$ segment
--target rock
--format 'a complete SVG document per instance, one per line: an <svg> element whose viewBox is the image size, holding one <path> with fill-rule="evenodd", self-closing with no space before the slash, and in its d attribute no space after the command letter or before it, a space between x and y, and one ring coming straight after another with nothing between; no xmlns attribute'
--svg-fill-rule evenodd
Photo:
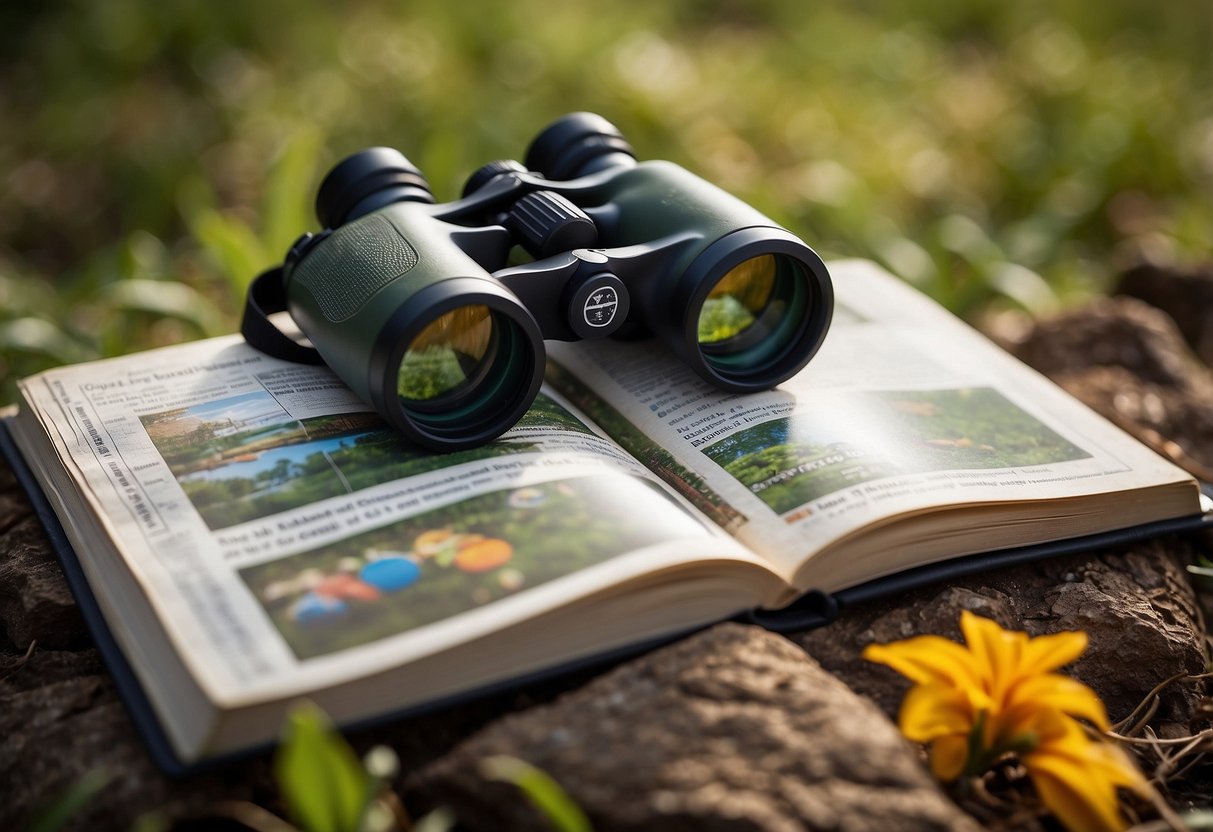
<svg viewBox="0 0 1213 832"><path fill-rule="evenodd" d="M5 800L0 802L0 828L14 828L36 810L61 797L91 772L100 770L109 778L105 788L91 798L69 821L68 829L124 829L143 816L155 814L167 821L206 813L224 799L250 799L259 785L264 790L267 779L264 763L247 763L179 784L159 773L148 758L107 675L80 673L18 691L10 683L0 683L0 782L4 783ZM19 679L27 668L20 669L8 682ZM89 655L83 662L96 664L96 656ZM29 663L38 664L37 654Z"/></svg>
<svg viewBox="0 0 1213 832"><path fill-rule="evenodd" d="M46 541L45 535L15 479L5 465L0 468L0 537L0 607L0 641L23 653L31 641L36 640L45 648L86 647L88 642L83 623L59 566Z"/></svg>
<svg viewBox="0 0 1213 832"><path fill-rule="evenodd" d="M596 830L885 830L894 818L898 829L973 829L977 826L944 796L912 750L887 720L783 638L756 628L726 623L631 662L550 704L502 719L477 734L406 782L412 798L429 806L449 805L469 830L538 829L543 824L514 786L488 781L478 770L481 760L501 753L521 758L553 775L587 814Z"/></svg>
<svg viewBox="0 0 1213 832"><path fill-rule="evenodd" d="M1156 684L1178 673L1198 674L1205 670L1203 622L1183 566L1195 557L1191 538L1170 537L1139 544L1123 550L1048 559L965 578L947 587L927 587L896 597L849 608L829 627L796 635L793 639L821 664L861 694L871 697L888 716L895 717L909 683L893 671L859 658L862 648L871 643L884 643L922 634L939 634L960 642L959 612L966 609L994 620L1007 629L1022 629L1033 635L1083 629L1091 639L1084 655L1065 671L1092 687L1105 703L1113 722L1128 715ZM1171 686L1162 699L1158 720L1185 724L1199 705L1199 690L1191 686Z"/></svg>
<svg viewBox="0 0 1213 832"><path fill-rule="evenodd" d="M1097 300L1085 306L1040 322L1021 336L1019 343L1003 344L1021 360L1043 373L1052 377L1100 366L1121 366L1145 382L1184 389L1194 385L1206 388L1210 385L1205 369L1196 361L1172 319L1164 313L1139 300L1125 296Z"/></svg>
<svg viewBox="0 0 1213 832"><path fill-rule="evenodd" d="M83 676L103 675L105 671L99 653L94 649L54 651L40 649L36 644L30 654L0 653L0 697L9 696L22 692L36 690L43 686Z"/></svg>
<svg viewBox="0 0 1213 832"><path fill-rule="evenodd" d="M518 690L497 696L477 698L462 704L404 719L391 720L386 724L349 735L350 742L360 754L377 744L387 745L397 753L402 773L416 771L448 752L466 738L504 716L548 703L559 696L577 688L607 671L610 666L599 666L561 674L549 680L535 683Z"/></svg>
<svg viewBox="0 0 1213 832"><path fill-rule="evenodd" d="M1174 321L1189 345L1207 366L1213 366L1213 262L1188 269L1181 269L1144 263L1130 269L1120 278L1117 291L1144 301L1168 314Z"/></svg>

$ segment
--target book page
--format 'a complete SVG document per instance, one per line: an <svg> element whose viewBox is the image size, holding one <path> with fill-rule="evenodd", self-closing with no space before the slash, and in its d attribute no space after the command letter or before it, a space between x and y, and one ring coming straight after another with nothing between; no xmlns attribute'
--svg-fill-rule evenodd
<svg viewBox="0 0 1213 832"><path fill-rule="evenodd" d="M769 558L792 584L804 560L826 547L895 518L910 517L939 508L1067 498L1162 483L1189 483L1190 478L1008 355L921 294L866 261L830 263L837 299L834 322L821 350L803 372L773 391L738 396L714 390L653 341L551 345L550 352L559 369L548 377L643 462L661 456L654 470L676 484L684 476L700 494L700 507L757 552ZM914 564L903 563L847 577L831 589ZM1198 511L1196 487L1192 484L1190 514Z"/></svg>
<svg viewBox="0 0 1213 832"><path fill-rule="evenodd" d="M39 421L102 530L94 536L79 517L64 521L94 590L106 585L106 569L129 568L199 684L216 703L238 703L301 691L373 673L496 631L628 580L697 560L760 562L691 509L556 393L546 388L520 423L497 442L440 456L409 446L325 369L277 361L230 337L48 372L24 381L23 446L29 459L31 418ZM105 614L125 650L137 652L140 639L121 608ZM108 537L122 557L113 564L103 560ZM742 590L736 608L757 602Z"/></svg>

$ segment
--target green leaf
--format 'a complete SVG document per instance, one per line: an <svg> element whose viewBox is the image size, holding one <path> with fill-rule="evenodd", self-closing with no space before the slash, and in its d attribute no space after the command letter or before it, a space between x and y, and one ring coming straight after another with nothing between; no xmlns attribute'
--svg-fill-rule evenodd
<svg viewBox="0 0 1213 832"><path fill-rule="evenodd" d="M96 768L91 770L69 786L54 798L53 802L34 819L28 828L29 832L52 832L60 828L69 821L94 799L113 779L114 774L103 768Z"/></svg>
<svg viewBox="0 0 1213 832"><path fill-rule="evenodd" d="M249 225L238 219L224 215L213 209L201 208L188 217L191 231L205 251L220 268L235 298L242 299L247 286L258 273L273 263L275 258L270 255Z"/></svg>
<svg viewBox="0 0 1213 832"><path fill-rule="evenodd" d="M219 334L225 330L225 319L215 304L191 286L182 283L145 279L128 279L111 284L103 289L100 295L101 300L117 310L150 313L156 315L180 319L194 325L204 334L210 335Z"/></svg>
<svg viewBox="0 0 1213 832"><path fill-rule="evenodd" d="M540 813L544 815L558 832L589 832L592 828L585 814L552 777L542 770L520 759L500 754L483 760L480 767L483 775L490 779L512 783L522 791Z"/></svg>
<svg viewBox="0 0 1213 832"><path fill-rule="evenodd" d="M319 131L313 129L300 129L295 131L274 164L268 176L262 206L262 240L266 249L278 259L282 258L295 240L316 223L310 212L315 198L315 175L321 143Z"/></svg>
<svg viewBox="0 0 1213 832"><path fill-rule="evenodd" d="M58 326L42 319L30 317L24 317L13 320L0 322L0 352L29 353L45 355L62 362L67 363L85 360L90 356L78 343Z"/></svg>
<svg viewBox="0 0 1213 832"><path fill-rule="evenodd" d="M440 808L433 811L418 820L413 827L413 832L448 832L455 827L455 817L451 811L444 808Z"/></svg>
<svg viewBox="0 0 1213 832"><path fill-rule="evenodd" d="M46 281L28 276L11 276L0 273L0 312L6 317L14 317L36 311L41 314L57 314L63 307L63 292Z"/></svg>
<svg viewBox="0 0 1213 832"><path fill-rule="evenodd" d="M990 264L986 270L987 284L992 288L1020 304L1028 311L1040 315L1058 310L1059 300L1051 286L1037 273L1020 265L1004 262Z"/></svg>
<svg viewBox="0 0 1213 832"><path fill-rule="evenodd" d="M137 230L128 235L118 252L118 270L126 278L163 279L172 273L172 257L167 247L161 239L150 233L142 230Z"/></svg>
<svg viewBox="0 0 1213 832"><path fill-rule="evenodd" d="M159 810L152 810L136 818L129 828L127 832L166 832L171 828L171 824L167 817Z"/></svg>
<svg viewBox="0 0 1213 832"><path fill-rule="evenodd" d="M1202 590L1208 592L1213 592L1213 567L1189 564L1185 567L1189 573L1194 576L1195 581Z"/></svg>
<svg viewBox="0 0 1213 832"><path fill-rule="evenodd" d="M306 832L357 832L372 795L371 781L348 744L333 728L325 714L312 703L302 703L289 714L285 739L274 761L275 776L292 819Z"/></svg>

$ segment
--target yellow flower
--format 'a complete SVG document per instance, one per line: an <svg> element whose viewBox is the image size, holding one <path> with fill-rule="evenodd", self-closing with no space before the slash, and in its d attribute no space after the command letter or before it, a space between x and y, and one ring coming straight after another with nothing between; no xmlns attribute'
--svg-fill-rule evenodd
<svg viewBox="0 0 1213 832"><path fill-rule="evenodd" d="M871 645L862 653L866 659L887 665L915 682L903 701L899 717L900 729L909 739L930 744L931 769L940 780L951 781L964 774L978 776L1009 751L1019 754L1042 800L1072 829L1121 829L1117 807L1116 786L1144 787L1141 776L1117 749L1090 740L1069 716L1085 718L1103 730L1108 727L1106 712L1098 697L1087 686L1054 671L1077 658L1087 646L1086 635L1078 631L1031 638L1024 632L1005 631L994 622L966 612L960 617L965 646L937 636L921 636L886 645Z"/></svg>
<svg viewBox="0 0 1213 832"><path fill-rule="evenodd" d="M1024 721L1044 707L1090 720L1101 729L1108 726L1105 709L1092 690L1067 676L1050 672L1076 659L1087 646L1086 634L1074 631L1030 639L1024 632L1005 631L994 622L964 611L960 620L967 647L937 636L920 636L888 645L870 645L863 653L864 658L893 668L916 683L904 699L899 720L903 733L911 740L931 744L932 771L941 779L950 782L964 772L966 761L976 765L983 761L970 758L972 752L1011 750L1031 743L1033 738L1025 734ZM979 725L979 736L970 737Z"/></svg>

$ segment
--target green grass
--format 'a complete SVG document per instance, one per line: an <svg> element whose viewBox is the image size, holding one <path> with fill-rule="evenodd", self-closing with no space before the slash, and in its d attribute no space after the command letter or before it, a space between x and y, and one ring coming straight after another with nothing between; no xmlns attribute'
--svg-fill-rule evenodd
<svg viewBox="0 0 1213 832"><path fill-rule="evenodd" d="M642 156L671 158L740 195L799 233L824 254L872 256L967 317L1006 302L1039 311L1104 290L1117 265L1142 253L1188 261L1208 256L1213 218L1213 18L1203 0L1178 0L1165 8L1138 0L804 3L793 0L588 4L467 2L213 4L197 0L167 3L61 1L0 9L0 163L7 197L0 202L0 357L7 400L16 378L47 366L235 330L244 288L255 272L276 262L295 235L316 227L309 208L320 174L344 154L371 144L397 145L426 172L440 200L454 197L467 174L488 159L519 156L538 128L570 109L598 110L623 128Z"/></svg>

